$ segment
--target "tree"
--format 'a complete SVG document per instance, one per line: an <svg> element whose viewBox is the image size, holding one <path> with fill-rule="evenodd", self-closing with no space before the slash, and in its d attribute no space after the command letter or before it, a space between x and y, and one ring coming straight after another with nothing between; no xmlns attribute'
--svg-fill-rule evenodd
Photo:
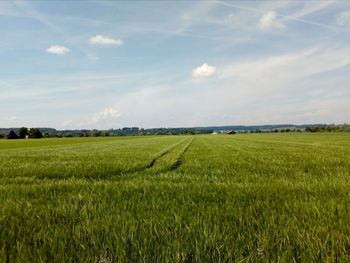
<svg viewBox="0 0 350 263"><path fill-rule="evenodd" d="M306 127L305 130L305 131L310 132L316 132L320 131L320 128L317 126L308 126L310 127Z"/></svg>
<svg viewBox="0 0 350 263"><path fill-rule="evenodd" d="M18 139L19 138L17 134L16 134L12 129L7 137L9 139Z"/></svg>
<svg viewBox="0 0 350 263"><path fill-rule="evenodd" d="M31 128L29 132L29 137L32 138L43 138L43 136L39 129L35 128Z"/></svg>
<svg viewBox="0 0 350 263"><path fill-rule="evenodd" d="M190 130L186 130L181 133L183 134L193 135L196 133L194 131Z"/></svg>
<svg viewBox="0 0 350 263"><path fill-rule="evenodd" d="M29 135L29 132L28 128L24 127L21 127L19 130L19 137L22 138L26 138L27 135Z"/></svg>
<svg viewBox="0 0 350 263"><path fill-rule="evenodd" d="M97 130L93 130L91 134L92 137L98 137L102 136L102 132Z"/></svg>

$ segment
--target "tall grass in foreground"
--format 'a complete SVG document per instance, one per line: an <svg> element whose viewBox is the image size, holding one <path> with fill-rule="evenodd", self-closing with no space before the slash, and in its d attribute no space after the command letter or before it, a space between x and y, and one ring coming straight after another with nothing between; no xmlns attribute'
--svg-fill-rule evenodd
<svg viewBox="0 0 350 263"><path fill-rule="evenodd" d="M350 262L350 182L350 136L346 134L255 134L228 136L216 135L128 139L46 147L6 149L0 151L0 262L337 262ZM9 165L9 160L21 159Z"/></svg>

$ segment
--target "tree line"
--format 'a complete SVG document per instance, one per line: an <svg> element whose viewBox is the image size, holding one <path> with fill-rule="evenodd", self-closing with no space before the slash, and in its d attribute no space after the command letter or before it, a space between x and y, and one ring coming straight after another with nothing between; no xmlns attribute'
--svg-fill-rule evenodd
<svg viewBox="0 0 350 263"><path fill-rule="evenodd" d="M193 134L203 134L220 133L224 133L229 130L234 130L238 133L277 133L300 132L350 132L350 124L334 125L321 125L315 125L305 126L297 125L293 127L283 127L282 125L270 126L266 125L264 126L260 126L263 129L255 128L259 126L251 126L251 130L247 130L249 126L233 126L211 127L183 128L156 128L146 129L135 127L126 127L118 129L100 130L95 129L91 130L81 129L83 130L65 130L61 131L50 128L31 128L29 129L25 127L8 129L0 129L0 138L16 139L33 138L51 138L74 137L96 137L119 136L135 136L158 135L170 135ZM234 129L226 129L229 127L235 127L244 128L244 130ZM220 130L216 128L221 128Z"/></svg>
<svg viewBox="0 0 350 263"><path fill-rule="evenodd" d="M31 128L29 129L25 127L20 127L22 128L19 128L18 134L13 130L11 130L7 136L7 139L18 139L33 138L40 139L38 138L43 138L43 136L41 132L38 128Z"/></svg>
<svg viewBox="0 0 350 263"><path fill-rule="evenodd" d="M56 138L79 137L96 137L119 136L135 136L158 135L172 135L191 134L195 134L212 133L213 130L193 128L162 128L146 129L135 127L125 127L120 129L100 130L95 129L91 130L66 130L60 131L50 128L33 128L29 129L25 127L20 128L16 128L10 129L7 133L3 133L5 129L0 130L0 138L14 139L35 138Z"/></svg>
<svg viewBox="0 0 350 263"><path fill-rule="evenodd" d="M350 124L344 124L340 125L324 126L310 126L305 128L305 131L308 132L350 132Z"/></svg>

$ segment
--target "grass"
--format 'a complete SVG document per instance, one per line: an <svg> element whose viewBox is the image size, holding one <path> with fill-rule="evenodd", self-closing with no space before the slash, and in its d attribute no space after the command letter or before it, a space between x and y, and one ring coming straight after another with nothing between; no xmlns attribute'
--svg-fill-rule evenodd
<svg viewBox="0 0 350 263"><path fill-rule="evenodd" d="M321 134L258 134L98 138L0 141L0 262L343 262L350 262L350 133L325 133Z"/></svg>

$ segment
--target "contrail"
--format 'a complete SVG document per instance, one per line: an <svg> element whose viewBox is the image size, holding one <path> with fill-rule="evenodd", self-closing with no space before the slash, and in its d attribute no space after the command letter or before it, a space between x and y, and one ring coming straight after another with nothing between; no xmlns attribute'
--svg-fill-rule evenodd
<svg viewBox="0 0 350 263"><path fill-rule="evenodd" d="M328 25L321 23L303 19L293 16L285 15L281 15L279 14L277 15L287 20L292 20L307 24L313 25L336 31L339 30L341 30L350 31L344 28L336 27ZM226 2L218 0L215 1L215 2L222 5L232 7L243 10L245 10L257 13L262 14L266 13L266 11L260 10L255 8L245 7L231 3Z"/></svg>
<svg viewBox="0 0 350 263"><path fill-rule="evenodd" d="M78 45L74 44L71 40L71 36L66 33L62 28L49 21L44 15L38 11L27 2L28 1L14 1L13 4L20 10L25 13L25 15L42 23L48 27L54 30L60 34L65 38L67 42L69 42L71 46L73 46L78 50L83 53L88 57L89 57L90 53L84 48L83 48Z"/></svg>

